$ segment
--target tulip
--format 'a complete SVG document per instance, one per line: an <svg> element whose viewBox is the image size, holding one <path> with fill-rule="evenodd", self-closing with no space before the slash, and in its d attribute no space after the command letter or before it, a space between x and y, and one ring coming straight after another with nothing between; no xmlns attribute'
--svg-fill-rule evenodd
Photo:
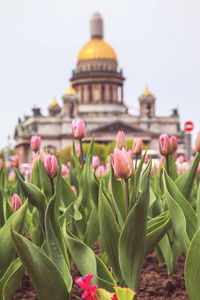
<svg viewBox="0 0 200 300"><path fill-rule="evenodd" d="M123 148L127 149L127 145L125 135L123 131L119 131L117 135L116 146L118 149L122 150L122 148Z"/></svg>
<svg viewBox="0 0 200 300"><path fill-rule="evenodd" d="M7 169L13 168L12 167L12 162L8 161L6 164Z"/></svg>
<svg viewBox="0 0 200 300"><path fill-rule="evenodd" d="M83 278L79 278L75 279L75 281L84 291L84 292L81 297L82 299L95 300L97 295L96 296L97 290L97 285L90 286L90 285L93 275L91 275L87 274L86 276L85 274L85 281Z"/></svg>
<svg viewBox="0 0 200 300"><path fill-rule="evenodd" d="M175 153L175 151L176 151L178 147L177 138L176 136L171 136L170 139L171 147Z"/></svg>
<svg viewBox="0 0 200 300"><path fill-rule="evenodd" d="M32 150L36 152L40 150L41 144L41 137L39 136L32 136L30 141L30 145L31 149Z"/></svg>
<svg viewBox="0 0 200 300"><path fill-rule="evenodd" d="M93 156L92 159L92 166L95 170L96 169L98 168L100 164L100 160L98 156Z"/></svg>
<svg viewBox="0 0 200 300"><path fill-rule="evenodd" d="M24 167L20 165L19 168L22 175L25 175L26 173L26 171Z"/></svg>
<svg viewBox="0 0 200 300"><path fill-rule="evenodd" d="M132 150L128 150L128 154L129 154L131 158L134 158L134 154Z"/></svg>
<svg viewBox="0 0 200 300"><path fill-rule="evenodd" d="M97 176L100 178L105 175L105 166L101 165L97 168Z"/></svg>
<svg viewBox="0 0 200 300"><path fill-rule="evenodd" d="M68 177L69 173L69 169L66 165L62 164L62 176L64 177Z"/></svg>
<svg viewBox="0 0 200 300"><path fill-rule="evenodd" d="M82 119L74 119L72 122L72 133L74 138L77 139L81 140L86 137L85 125Z"/></svg>
<svg viewBox="0 0 200 300"><path fill-rule="evenodd" d="M15 172L13 171L11 171L9 175L9 178L8 178L10 182L13 182L15 179Z"/></svg>
<svg viewBox="0 0 200 300"><path fill-rule="evenodd" d="M163 134L159 136L159 147L161 155L166 156L166 157L170 155L172 153L172 149L170 140L167 134Z"/></svg>
<svg viewBox="0 0 200 300"><path fill-rule="evenodd" d="M132 150L134 154L134 155L139 156L142 154L143 147L143 143L141 138L137 137L139 138L135 138L133 144Z"/></svg>
<svg viewBox="0 0 200 300"><path fill-rule="evenodd" d="M80 158L81 154L81 150L80 145L75 144L75 148L77 153L78 158ZM72 160L74 158L73 153L73 147L71 147L71 154Z"/></svg>
<svg viewBox="0 0 200 300"><path fill-rule="evenodd" d="M3 159L0 159L0 171L2 167L4 162L3 163Z"/></svg>
<svg viewBox="0 0 200 300"><path fill-rule="evenodd" d="M15 194L12 196L11 203L11 207L13 212L17 211L22 205L22 202L19 196L20 195Z"/></svg>
<svg viewBox="0 0 200 300"><path fill-rule="evenodd" d="M19 168L20 163L19 160L20 162L19 155L15 155L14 157L13 155L12 162L12 166L18 168Z"/></svg>
<svg viewBox="0 0 200 300"><path fill-rule="evenodd" d="M179 163L182 164L185 162L185 158L182 154L180 157L179 155Z"/></svg>
<svg viewBox="0 0 200 300"><path fill-rule="evenodd" d="M200 163L199 161L197 172L197 174L200 174Z"/></svg>
<svg viewBox="0 0 200 300"><path fill-rule="evenodd" d="M76 186L71 186L71 188L77 197L77 191L75 187Z"/></svg>
<svg viewBox="0 0 200 300"><path fill-rule="evenodd" d="M45 157L44 162L44 167L47 173L49 178L52 179L57 176L58 170L58 163L56 157L53 155L49 154Z"/></svg>
<svg viewBox="0 0 200 300"><path fill-rule="evenodd" d="M115 176L118 179L127 179L133 175L134 171L133 163L130 156L127 151L123 148L122 151L115 147L114 152L114 154L111 154L111 161Z"/></svg>
<svg viewBox="0 0 200 300"><path fill-rule="evenodd" d="M148 154L145 155L144 163L147 164L148 164L149 158Z"/></svg>
<svg viewBox="0 0 200 300"><path fill-rule="evenodd" d="M195 142L195 149L199 154L200 152L200 131L198 131L197 136Z"/></svg>

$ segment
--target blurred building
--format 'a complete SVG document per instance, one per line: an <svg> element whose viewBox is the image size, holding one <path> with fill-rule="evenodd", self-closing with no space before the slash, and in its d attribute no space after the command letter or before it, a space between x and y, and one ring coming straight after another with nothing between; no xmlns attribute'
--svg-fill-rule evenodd
<svg viewBox="0 0 200 300"><path fill-rule="evenodd" d="M124 130L127 139L131 139L140 136L147 145L152 149L158 150L158 138L161 133L166 133L177 136L179 145L184 143L184 134L180 130L180 122L178 113L175 109L171 116L167 117L156 116L156 100L154 96L147 87L139 98L139 103L140 111L139 115L133 115L129 114L127 105L125 105L123 93L123 83L125 79L123 72L119 67L116 52L103 38L103 19L99 13L94 13L91 19L91 40L82 47L78 55L76 69L72 71L71 83L69 88L62 97L63 104L61 108L55 98L48 107L48 116L42 116L39 108L33 108L33 115L27 118L23 121L19 120L14 136L16 143L15 149L17 154L21 156L21 162L27 162L31 161L32 155L30 148L30 137L33 135L40 135L42 139L41 151L59 152L65 147L72 144L71 122L73 118L82 118L86 125L87 137L83 140L88 143L95 133L95 141L101 143L107 143L116 139L116 135L119 130Z"/></svg>

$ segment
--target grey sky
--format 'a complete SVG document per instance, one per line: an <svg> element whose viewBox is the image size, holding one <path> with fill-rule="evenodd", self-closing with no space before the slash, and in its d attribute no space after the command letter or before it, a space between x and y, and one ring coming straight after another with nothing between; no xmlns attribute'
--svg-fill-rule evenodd
<svg viewBox="0 0 200 300"><path fill-rule="evenodd" d="M18 118L30 114L34 104L42 108L42 113L47 115L47 108L54 96L62 106L61 98L69 85L69 80L72 71L75 67L79 50L90 39L89 32L89 21L93 12L100 12L104 20L104 39L116 50L119 66L123 69L126 80L124 86L125 103L137 114L139 109L138 99L148 83L150 91L156 96L156 115L171 115L171 108L178 108L181 119L182 130L184 122L190 120L194 122L193 142L200 125L200 25L200 2L196 0L145 0L109 0L104 1L76 0L72 1L64 0L53 1L49 0L0 0L0 149L6 145L8 134L13 137Z"/></svg>

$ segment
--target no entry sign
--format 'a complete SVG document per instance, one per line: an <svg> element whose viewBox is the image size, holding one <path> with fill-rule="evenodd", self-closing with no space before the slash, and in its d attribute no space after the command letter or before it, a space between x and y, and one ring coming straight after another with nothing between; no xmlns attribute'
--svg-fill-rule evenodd
<svg viewBox="0 0 200 300"><path fill-rule="evenodd" d="M193 122L189 121L187 121L184 126L185 131L189 132L193 130L194 129L194 125Z"/></svg>

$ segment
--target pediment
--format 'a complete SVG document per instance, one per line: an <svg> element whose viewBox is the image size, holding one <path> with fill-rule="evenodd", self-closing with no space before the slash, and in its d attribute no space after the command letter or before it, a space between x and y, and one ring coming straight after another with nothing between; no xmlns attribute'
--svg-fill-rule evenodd
<svg viewBox="0 0 200 300"><path fill-rule="evenodd" d="M137 127L139 126L134 126L121 121L113 121L115 122L110 122L104 125L98 126L90 131L92 132L90 133L116 133L117 135L118 131L124 131L124 133L140 134L144 134L151 133L147 130L142 130L144 129Z"/></svg>

